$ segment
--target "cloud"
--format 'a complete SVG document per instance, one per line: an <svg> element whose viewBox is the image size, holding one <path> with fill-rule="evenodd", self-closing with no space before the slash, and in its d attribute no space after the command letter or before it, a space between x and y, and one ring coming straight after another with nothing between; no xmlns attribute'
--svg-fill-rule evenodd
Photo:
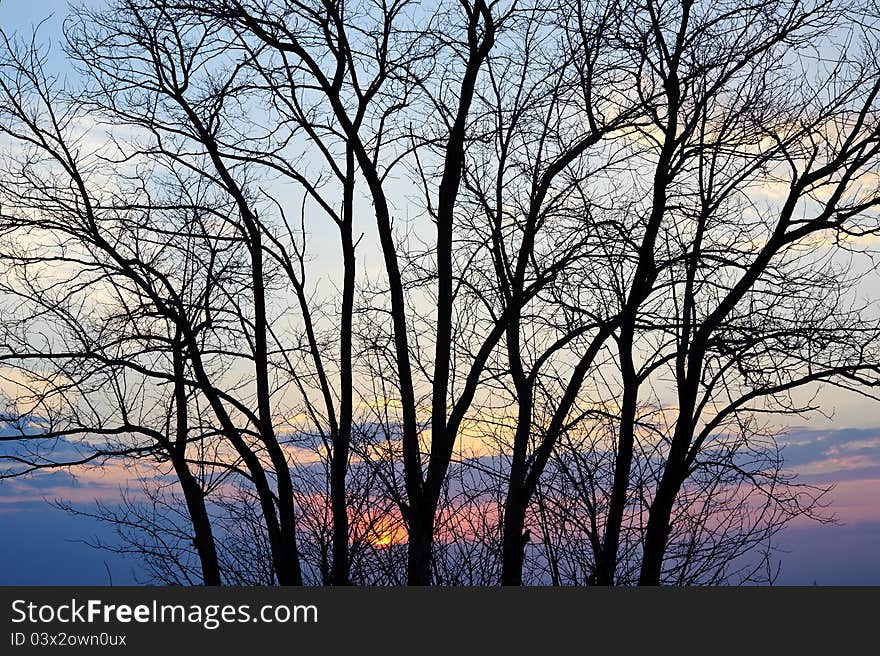
<svg viewBox="0 0 880 656"><path fill-rule="evenodd" d="M0 512L10 512L19 509L30 509L37 503L58 500L76 504L97 501L119 501L121 489L130 489L137 494L140 489L138 478L144 471L134 467L132 462L117 458L110 458L103 461L99 460L87 466L60 467L43 469L20 476L0 480ZM52 462L67 462L79 459L91 452L87 445L57 437L47 442L0 441L0 456L18 455L40 461L42 456L51 457ZM3 461L0 465L5 472L13 471L15 466ZM10 437L11 433L7 429L0 436Z"/></svg>
<svg viewBox="0 0 880 656"><path fill-rule="evenodd" d="M817 430L802 428L794 428L780 439L786 466L804 475L817 475L825 477L832 477L837 474L847 477L855 470L862 470L880 467L880 428L856 428Z"/></svg>

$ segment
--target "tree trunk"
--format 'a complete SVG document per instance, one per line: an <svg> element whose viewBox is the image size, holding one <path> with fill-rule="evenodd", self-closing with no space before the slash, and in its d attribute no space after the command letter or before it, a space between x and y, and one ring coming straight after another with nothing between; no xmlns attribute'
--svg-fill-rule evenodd
<svg viewBox="0 0 880 656"><path fill-rule="evenodd" d="M517 379L518 413L513 452L508 482L508 489L504 507L504 519L502 531L502 573L501 582L503 586L518 586L522 584L522 577L525 543L523 538L525 527L525 516L529 498L525 488L525 477L526 459L533 412L533 390L521 367L519 344L519 326L514 324L508 331L509 357L512 371ZM517 322L519 318L518 312L516 318Z"/></svg>
<svg viewBox="0 0 880 656"><path fill-rule="evenodd" d="M183 492L194 534L193 543L199 556L204 586L218 586L222 585L221 577L215 542L201 487L193 476L185 462L176 455L173 459L174 467Z"/></svg>
<svg viewBox="0 0 880 656"><path fill-rule="evenodd" d="M186 461L186 452L189 430L187 397L185 383L185 362L179 329L173 341L172 361L175 380L174 387L174 398L176 421L175 443L168 445L168 451L186 502L189 517L194 533L193 542L200 560L203 582L207 586L222 586L220 570L212 528L205 504L203 489L192 473Z"/></svg>
<svg viewBox="0 0 880 656"><path fill-rule="evenodd" d="M355 169L354 152L349 144L346 153L346 180L343 203L343 221L340 228L343 256L343 280L340 334L340 404L339 427L333 446L330 471L330 485L332 520L332 540L333 558L330 584L339 586L350 585L349 527L346 492L348 487L346 482L353 418L352 341L356 260L352 231L353 225L353 199Z"/></svg>
<svg viewBox="0 0 880 656"><path fill-rule="evenodd" d="M645 535L645 540L639 580L639 586L660 586L662 570L670 527L671 515L677 493L678 487L664 476L650 509L649 517Z"/></svg>
<svg viewBox="0 0 880 656"><path fill-rule="evenodd" d="M692 436L692 413L697 386L691 383L685 393L680 396L680 411L667 462L650 509L646 531L639 585L652 586L660 585L663 561L665 556L668 538L671 527L671 519L676 498L687 476L687 455Z"/></svg>
<svg viewBox="0 0 880 656"><path fill-rule="evenodd" d="M521 586L525 554L525 547L527 543L525 536L525 522L526 508L522 501L522 490L518 486L518 491L509 491L505 506L502 543L502 567L501 582L502 586Z"/></svg>
<svg viewBox="0 0 880 656"><path fill-rule="evenodd" d="M595 585L606 586L614 585L618 556L621 530L629 486L635 438L635 420L639 385L632 358L632 342L633 338L632 323L622 329L620 344L620 353L623 383L623 392L620 423L612 489L601 550L597 559L595 578Z"/></svg>
<svg viewBox="0 0 880 656"><path fill-rule="evenodd" d="M436 508L428 508L418 510L412 514L409 524L407 558L407 586L427 586L431 584L431 576L432 554L434 523Z"/></svg>

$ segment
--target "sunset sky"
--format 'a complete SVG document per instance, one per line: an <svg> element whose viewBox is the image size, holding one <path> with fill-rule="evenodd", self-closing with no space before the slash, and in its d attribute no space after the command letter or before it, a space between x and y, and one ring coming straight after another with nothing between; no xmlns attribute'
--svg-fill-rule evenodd
<svg viewBox="0 0 880 656"><path fill-rule="evenodd" d="M830 509L838 519L838 524L822 525L799 519L778 538L776 559L783 566L777 583L793 585L857 585L880 584L880 433L880 428L821 430L800 428L791 430L784 453L790 468L801 473L800 481L834 486ZM49 501L57 498L72 501L87 511L97 499L111 505L125 487L138 485L127 480L125 469L112 467L82 472L76 478L60 471L0 484L0 563L0 584L42 585L75 584L136 584L139 571L138 561L88 547L84 542L99 540L112 541L112 530L96 521L72 517L50 505Z"/></svg>
<svg viewBox="0 0 880 656"><path fill-rule="evenodd" d="M777 583L793 585L869 584L880 585L880 405L866 398L834 390L824 390L819 397L825 413L808 420L797 418L781 440L786 466L800 475L799 481L824 486L833 485L828 511L836 517L837 523L822 525L801 518L786 529L777 539L779 550L775 558L783 565ZM88 510L96 500L112 506L126 488L138 485L128 479L129 471L119 465L75 472L55 471L0 483L0 585L123 584L138 583L140 572L137 560L94 549L87 542L112 540L112 530L96 521L73 517L52 506L50 502L59 498ZM66 0L0 0L0 23L6 31L28 33L37 22L55 13L41 28L41 36L47 40L57 39L67 6ZM56 43L51 61L63 66L61 47Z"/></svg>

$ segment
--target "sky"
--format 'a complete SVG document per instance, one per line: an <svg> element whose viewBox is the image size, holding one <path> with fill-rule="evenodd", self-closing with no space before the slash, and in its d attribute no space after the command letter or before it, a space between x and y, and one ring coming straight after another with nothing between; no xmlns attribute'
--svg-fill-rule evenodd
<svg viewBox="0 0 880 656"><path fill-rule="evenodd" d="M800 473L799 481L823 486L834 485L827 510L835 516L837 522L823 525L804 519L796 520L776 538L774 561L781 566L777 585L880 585L880 428L816 429L802 427L791 430L785 440L784 455L788 466ZM96 501L112 504L130 484L124 467L101 467L72 474L58 471L0 483L0 585L133 585L147 578L138 561L91 547L86 543L113 542L113 529L95 520L71 516L50 503L61 498L84 510L91 510Z"/></svg>
<svg viewBox="0 0 880 656"><path fill-rule="evenodd" d="M829 510L837 517L837 523L822 525L798 519L777 538L780 573L777 583L787 585L880 585L880 406L861 397L836 391L824 393L821 398L827 415L815 417L807 426L794 426L783 440L786 465L798 473L802 482L836 486L829 497ZM124 469L86 472L75 478L64 472L54 472L15 481L0 482L0 585L132 585L145 577L137 561L90 547L87 543L112 539L112 530L97 521L72 516L50 505L53 499L66 499L87 508L95 501L112 502L126 485ZM66 0L0 0L0 24L5 30L28 33L33 25L54 11L55 16L44 25L41 32L48 38L56 37L68 6ZM60 57L60 49L56 48L53 57Z"/></svg>

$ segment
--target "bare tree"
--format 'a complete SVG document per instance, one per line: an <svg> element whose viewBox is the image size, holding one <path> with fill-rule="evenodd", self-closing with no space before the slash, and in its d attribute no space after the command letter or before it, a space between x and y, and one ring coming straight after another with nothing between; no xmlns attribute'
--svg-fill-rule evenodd
<svg viewBox="0 0 880 656"><path fill-rule="evenodd" d="M0 169L1 291L6 316L0 360L9 404L8 476L54 467L151 462L158 477L119 507L95 511L119 528L124 550L144 553L154 578L168 583L391 584L681 584L772 579L772 537L795 516L823 519L823 489L803 485L786 469L776 438L782 418L820 409L805 394L827 385L874 395L880 326L855 264L876 236L878 155L876 15L847 0L772 0L750 5L672 0L377 2L118 0L100 8L77 8L65 25L66 53L80 75L80 85L50 75L41 43L4 38L0 64L0 132L7 150Z"/></svg>

